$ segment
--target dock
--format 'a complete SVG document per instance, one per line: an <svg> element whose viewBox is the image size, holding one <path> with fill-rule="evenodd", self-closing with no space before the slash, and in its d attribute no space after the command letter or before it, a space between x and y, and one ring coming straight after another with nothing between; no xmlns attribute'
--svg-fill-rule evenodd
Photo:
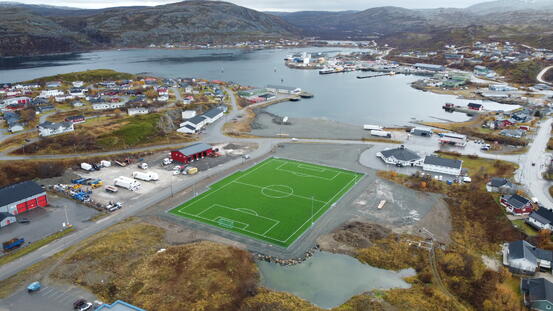
<svg viewBox="0 0 553 311"><path fill-rule="evenodd" d="M390 73L385 73L373 75L363 76L357 76L357 79L363 79L374 78L384 76L390 76L395 75L395 72L388 72Z"/></svg>

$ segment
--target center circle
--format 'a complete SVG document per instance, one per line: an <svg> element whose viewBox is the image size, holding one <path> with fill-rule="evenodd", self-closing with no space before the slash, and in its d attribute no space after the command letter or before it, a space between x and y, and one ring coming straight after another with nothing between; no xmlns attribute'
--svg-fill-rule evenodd
<svg viewBox="0 0 553 311"><path fill-rule="evenodd" d="M293 194L293 190L290 186L284 185L270 185L262 188L261 191L262 194L270 198L274 198L277 199L289 197Z"/></svg>

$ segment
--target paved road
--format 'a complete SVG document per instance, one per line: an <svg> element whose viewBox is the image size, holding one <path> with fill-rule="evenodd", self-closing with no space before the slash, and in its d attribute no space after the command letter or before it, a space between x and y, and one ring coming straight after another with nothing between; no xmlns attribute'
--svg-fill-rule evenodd
<svg viewBox="0 0 553 311"><path fill-rule="evenodd" d="M548 188L553 184L543 178L542 174L546 169L548 164L551 160L551 155L545 152L550 135L553 119L549 119L541 122L540 127L528 151L525 155L520 157L519 162L520 168L515 177L517 181L525 185L532 196L538 199L538 201L549 208L553 207L553 200L549 194Z"/></svg>
<svg viewBox="0 0 553 311"><path fill-rule="evenodd" d="M550 85L553 83L548 82L543 79L543 77L547 71L551 70L553 67L553 66L550 66L545 68L538 74L536 79L541 83L547 84Z"/></svg>

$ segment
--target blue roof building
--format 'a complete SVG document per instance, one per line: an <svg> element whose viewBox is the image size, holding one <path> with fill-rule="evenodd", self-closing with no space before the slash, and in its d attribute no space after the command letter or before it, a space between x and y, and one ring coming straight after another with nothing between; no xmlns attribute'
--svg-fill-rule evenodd
<svg viewBox="0 0 553 311"><path fill-rule="evenodd" d="M147 311L120 300L118 300L111 304L104 304L97 308L96 309L95 311Z"/></svg>

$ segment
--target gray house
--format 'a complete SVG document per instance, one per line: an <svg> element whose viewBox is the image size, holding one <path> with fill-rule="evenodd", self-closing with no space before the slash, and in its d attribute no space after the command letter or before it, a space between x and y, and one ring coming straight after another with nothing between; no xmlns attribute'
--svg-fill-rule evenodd
<svg viewBox="0 0 553 311"><path fill-rule="evenodd" d="M514 186L508 179L504 178L493 177L486 185L486 188L488 192L494 192L504 194L512 194L516 192L516 190Z"/></svg>
<svg viewBox="0 0 553 311"><path fill-rule="evenodd" d="M537 278L533 279L521 279L521 291L524 297L524 304L532 310L546 311L549 310L553 310L553 283L543 278Z"/></svg>
<svg viewBox="0 0 553 311"><path fill-rule="evenodd" d="M397 148L384 150L376 154L376 156L382 159L385 163L400 166L421 166L422 164L423 158L415 152L410 150L406 148L403 145Z"/></svg>
<svg viewBox="0 0 553 311"><path fill-rule="evenodd" d="M503 264L508 267L511 272L519 274L534 275L539 268L551 270L551 264L553 260L553 252L538 248L523 240L503 244Z"/></svg>

